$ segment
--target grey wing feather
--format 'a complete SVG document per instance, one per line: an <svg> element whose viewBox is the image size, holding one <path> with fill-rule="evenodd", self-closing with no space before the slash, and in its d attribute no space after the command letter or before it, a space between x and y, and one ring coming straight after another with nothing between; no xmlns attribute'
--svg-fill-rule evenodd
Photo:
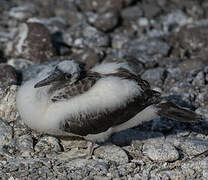
<svg viewBox="0 0 208 180"><path fill-rule="evenodd" d="M67 85L67 83L62 89L57 91L51 99L53 102L60 101L69 100L69 99L78 95L80 95L88 91L96 82L98 78L99 77L93 77L89 76L85 78L80 80L75 83L71 85Z"/></svg>

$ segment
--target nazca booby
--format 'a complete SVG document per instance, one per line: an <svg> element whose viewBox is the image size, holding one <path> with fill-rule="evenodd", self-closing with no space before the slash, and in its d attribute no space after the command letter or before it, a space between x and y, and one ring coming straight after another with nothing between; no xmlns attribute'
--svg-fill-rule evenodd
<svg viewBox="0 0 208 180"><path fill-rule="evenodd" d="M130 67L126 63L110 62L104 62L99 64L87 71L73 60L66 60L57 64L56 68L50 68L41 73L35 78L28 81L19 88L17 95L17 107L24 122L31 128L44 133L63 136L79 136L92 141L103 142L110 137L113 133L137 126L143 122L151 120L159 116L163 116L174 120L178 120L188 122L200 122L202 118L192 111L178 106L171 102L164 101L161 97L160 93L151 89L149 83L134 73Z"/></svg>

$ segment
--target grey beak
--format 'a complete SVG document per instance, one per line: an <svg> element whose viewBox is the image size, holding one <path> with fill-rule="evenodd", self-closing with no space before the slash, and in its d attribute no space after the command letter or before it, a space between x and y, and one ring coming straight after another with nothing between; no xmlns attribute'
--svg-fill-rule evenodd
<svg viewBox="0 0 208 180"><path fill-rule="evenodd" d="M50 75L44 79L34 85L34 88L37 88L49 85L54 82L60 80L62 76L62 72L58 70L54 69L56 70Z"/></svg>

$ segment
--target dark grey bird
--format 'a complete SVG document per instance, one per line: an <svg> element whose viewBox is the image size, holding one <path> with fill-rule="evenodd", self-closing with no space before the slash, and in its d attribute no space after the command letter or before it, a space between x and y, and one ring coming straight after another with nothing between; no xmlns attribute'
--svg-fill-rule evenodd
<svg viewBox="0 0 208 180"><path fill-rule="evenodd" d="M126 63L108 62L99 64L87 71L76 62L72 60L66 60L61 62L54 68L48 68L34 79L30 80L21 86L17 95L17 107L24 122L31 128L47 134L66 136L79 136L92 141L103 142L109 138L113 133L137 126L143 122L151 120L159 116L163 116L175 120L186 122L192 122L197 123L202 121L202 117L194 112L176 105L174 103L163 100L160 93L151 89L149 83L136 74Z"/></svg>

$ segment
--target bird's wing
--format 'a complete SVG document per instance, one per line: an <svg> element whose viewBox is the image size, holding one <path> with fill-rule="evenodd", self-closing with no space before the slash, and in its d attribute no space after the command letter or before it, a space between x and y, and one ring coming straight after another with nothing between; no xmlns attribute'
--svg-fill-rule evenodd
<svg viewBox="0 0 208 180"><path fill-rule="evenodd" d="M90 114L82 113L75 116L60 122L60 129L64 131L83 136L90 134L95 134L100 133L106 131L110 127L126 122L148 106L152 104L157 102L160 98L160 93L155 91L151 90L149 84L138 76L134 75L129 72L125 70L122 70L117 73L105 75L106 76L113 76L118 77L132 81L136 81L140 88L138 91L143 91L133 98L127 102L124 102L125 106L118 107L117 109L100 112L94 112ZM89 90L101 77L97 74L93 74L82 80L77 84L71 87L69 91L70 96L75 96L79 94L83 93ZM60 101L60 96L59 99Z"/></svg>
<svg viewBox="0 0 208 180"><path fill-rule="evenodd" d="M73 84L61 84L58 86L53 87L56 88L60 88L52 91L56 91L51 98L51 101L54 102L65 101L66 99L68 100L73 97L80 95L88 91L96 82L96 81L100 79L102 77L97 73L88 73L88 75L81 78L76 82Z"/></svg>

